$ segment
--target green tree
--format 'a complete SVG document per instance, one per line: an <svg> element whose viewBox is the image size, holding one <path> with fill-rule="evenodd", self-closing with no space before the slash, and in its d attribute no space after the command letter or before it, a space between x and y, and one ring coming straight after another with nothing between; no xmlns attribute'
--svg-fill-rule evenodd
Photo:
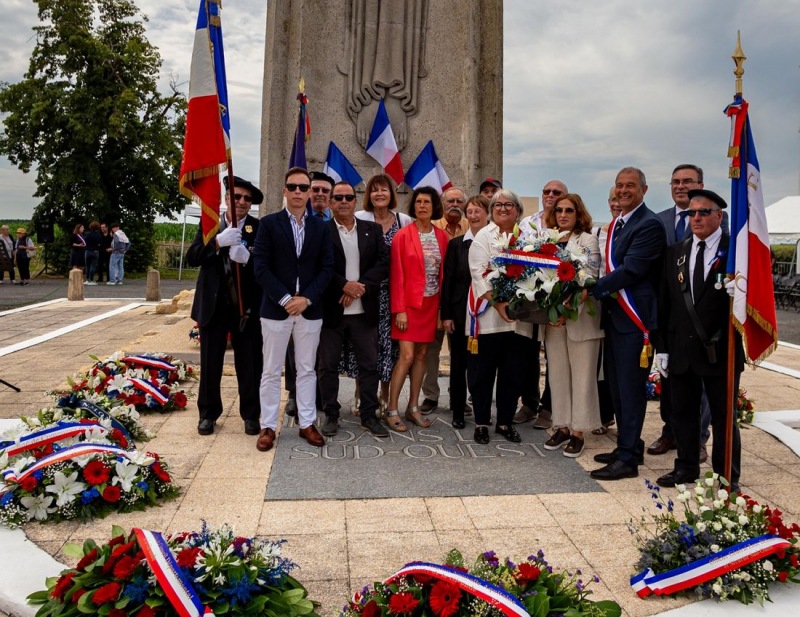
<svg viewBox="0 0 800 617"><path fill-rule="evenodd" d="M0 135L0 152L26 173L35 170L39 203L33 219L51 218L68 236L77 222L88 224L92 220L120 223L133 244L126 261L126 270L142 270L152 263L154 250L153 225L156 215L170 216L182 208L185 202L177 187L186 112L186 99L173 82L167 95L159 92L157 82L161 65L160 54L145 38L145 17L131 0L37 0L39 25L35 27L36 43L25 78L17 84L0 83L0 112L5 112L4 133ZM67 240L53 252L58 264L66 267Z"/></svg>

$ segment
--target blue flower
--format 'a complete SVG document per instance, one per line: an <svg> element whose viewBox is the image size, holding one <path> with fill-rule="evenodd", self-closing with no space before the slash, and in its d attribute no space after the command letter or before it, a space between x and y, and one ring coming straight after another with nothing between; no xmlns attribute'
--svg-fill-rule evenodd
<svg viewBox="0 0 800 617"><path fill-rule="evenodd" d="M10 492L5 494L1 499L0 497L0 503L3 507L7 507L13 500L13 494Z"/></svg>
<svg viewBox="0 0 800 617"><path fill-rule="evenodd" d="M237 578L235 574L230 577L230 585L218 589L230 599L231 607L235 606L237 602L244 605L251 599L253 592L259 591L260 587L256 584L250 581L246 575L242 575L241 578Z"/></svg>
<svg viewBox="0 0 800 617"><path fill-rule="evenodd" d="M131 603L136 604L144 602L149 595L149 586L146 578L141 575L137 575L134 579L125 586L125 595L129 598Z"/></svg>
<svg viewBox="0 0 800 617"><path fill-rule="evenodd" d="M93 487L94 488L84 491L81 495L81 502L86 505L87 505L100 496L100 494L97 488Z"/></svg>
<svg viewBox="0 0 800 617"><path fill-rule="evenodd" d="M33 472L33 477L36 478L37 481L41 481L43 477L43 472L40 470L38 470Z"/></svg>
<svg viewBox="0 0 800 617"><path fill-rule="evenodd" d="M147 492L149 486L147 482L142 481L136 484L137 488L141 489L143 492Z"/></svg>

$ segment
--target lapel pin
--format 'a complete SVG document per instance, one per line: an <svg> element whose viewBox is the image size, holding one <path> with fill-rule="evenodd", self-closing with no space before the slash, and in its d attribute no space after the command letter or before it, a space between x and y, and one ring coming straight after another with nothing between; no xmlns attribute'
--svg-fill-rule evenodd
<svg viewBox="0 0 800 617"><path fill-rule="evenodd" d="M681 286L684 282L684 275L682 271L681 270L678 274L678 281Z"/></svg>

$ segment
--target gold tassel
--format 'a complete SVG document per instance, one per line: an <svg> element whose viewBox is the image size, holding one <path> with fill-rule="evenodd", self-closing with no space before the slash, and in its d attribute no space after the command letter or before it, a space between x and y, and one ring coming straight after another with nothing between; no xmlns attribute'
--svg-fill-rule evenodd
<svg viewBox="0 0 800 617"><path fill-rule="evenodd" d="M478 354L478 341L475 337L472 341L471 348L471 353L474 355Z"/></svg>
<svg viewBox="0 0 800 617"><path fill-rule="evenodd" d="M728 149L727 157L729 158L733 158L734 157L739 156L739 147L737 146L730 146Z"/></svg>
<svg viewBox="0 0 800 617"><path fill-rule="evenodd" d="M729 170L729 178L733 179L736 178L740 178L740 168L738 167L731 167Z"/></svg>
<svg viewBox="0 0 800 617"><path fill-rule="evenodd" d="M470 351L471 351L473 339L474 338L470 335L468 338L467 346L467 350Z"/></svg>
<svg viewBox="0 0 800 617"><path fill-rule="evenodd" d="M649 359L653 353L653 347L648 341L643 347L640 358L640 368L646 368L650 365Z"/></svg>

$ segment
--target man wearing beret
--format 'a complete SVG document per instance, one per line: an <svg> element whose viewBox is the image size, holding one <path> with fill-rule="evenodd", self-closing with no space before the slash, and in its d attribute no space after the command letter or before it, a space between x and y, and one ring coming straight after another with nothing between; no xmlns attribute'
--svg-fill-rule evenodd
<svg viewBox="0 0 800 617"><path fill-rule="evenodd" d="M721 228L726 203L720 196L709 190L695 189L687 192L690 201L687 212L692 236L667 248L659 298L659 328L654 338L659 366L667 366L672 388L672 408L671 423L675 436L678 454L672 471L657 479L658 484L667 487L694 482L700 475L700 402L704 389L711 409L713 436L712 466L715 473L725 475L726 414L728 390L727 367L729 300L724 283L730 235ZM738 427L734 420L733 429L731 491L738 492L741 451ZM736 332L734 392L738 391L739 379L744 366L744 353L740 335Z"/></svg>
<svg viewBox="0 0 800 617"><path fill-rule="evenodd" d="M187 254L187 265L200 268L191 316L199 324L200 336L201 368L197 403L200 416L197 432L202 435L213 434L215 421L221 416L223 409L220 388L224 359L229 334L233 350L239 397L239 409L247 435L257 435L259 431L260 403L259 384L263 365L259 313L262 291L254 276L254 262L251 255L260 220L248 214L250 206L263 203L263 193L251 183L234 175L233 200L228 185L228 178L224 177L226 212L220 220L220 232L205 245L201 228L199 229ZM233 262L240 264L241 290L245 318L241 318L235 272L236 267ZM232 226L231 207L235 207L237 226Z"/></svg>

